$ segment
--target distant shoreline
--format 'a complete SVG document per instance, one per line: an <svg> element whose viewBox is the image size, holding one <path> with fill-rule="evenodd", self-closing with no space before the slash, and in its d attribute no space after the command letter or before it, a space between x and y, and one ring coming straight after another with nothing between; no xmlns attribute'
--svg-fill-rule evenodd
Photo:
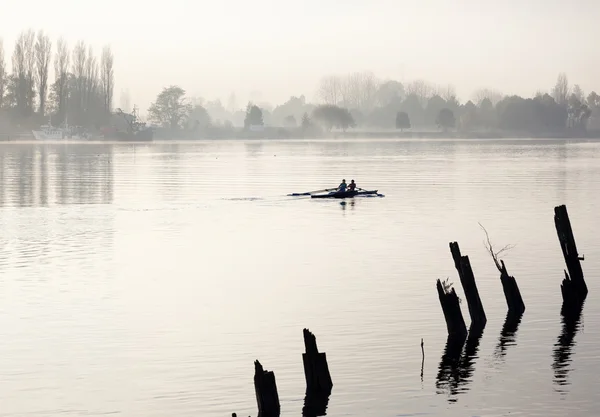
<svg viewBox="0 0 600 417"><path fill-rule="evenodd" d="M600 130L568 134L568 133L541 133L534 134L522 132L490 131L469 132L415 131L368 131L356 130L324 132L316 135L305 134L299 129L272 128L268 127L262 132L252 132L241 130L233 132L219 132L220 134L211 137L205 134L197 135L190 133L184 136L169 137L168 135L160 134L156 135L152 141L130 141L107 138L95 138L88 140L36 140L32 134L22 133L0 133L0 143L22 142L43 143L100 143L109 142L126 143L181 142L198 140L202 141L237 140L314 140L355 139L373 140L384 139L465 140L600 140Z"/></svg>

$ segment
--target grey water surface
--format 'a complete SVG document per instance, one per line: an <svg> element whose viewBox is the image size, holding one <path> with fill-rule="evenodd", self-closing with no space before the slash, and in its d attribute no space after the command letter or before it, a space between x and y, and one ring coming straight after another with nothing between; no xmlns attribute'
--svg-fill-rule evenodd
<svg viewBox="0 0 600 417"><path fill-rule="evenodd" d="M301 416L304 394L302 328L315 332L320 351L326 351L334 384L327 416L592 416L600 407L597 382L600 371L599 271L600 143L533 140L491 141L332 140L328 141L228 141L136 144L116 143L0 143L0 417L117 415L132 417L257 415L252 378L255 358L276 375L283 416ZM435 289L436 278L449 278L464 297L447 243L456 240L470 258L489 321L481 339L454 364L440 366L446 343L446 327ZM567 204L590 292L580 321L563 327L560 311L564 263L553 223L553 206ZM517 278L527 309L517 329L503 329L507 309L497 271L483 244L484 234L477 222L485 226L495 246L517 245L504 256L509 272ZM384 198L358 198L343 202L285 195L336 186L342 178L356 180L360 188L378 189ZM425 359L421 377L421 337L424 341ZM461 310L470 323L465 300Z"/></svg>

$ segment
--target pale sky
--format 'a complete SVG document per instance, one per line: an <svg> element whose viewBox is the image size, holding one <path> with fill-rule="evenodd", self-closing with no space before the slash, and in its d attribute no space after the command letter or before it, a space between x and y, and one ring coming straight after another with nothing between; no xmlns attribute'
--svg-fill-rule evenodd
<svg viewBox="0 0 600 417"><path fill-rule="evenodd" d="M293 95L305 94L309 100L314 98L319 79L324 75L370 70L380 77L406 81L424 79L436 84L454 84L461 100L469 99L477 88L492 88L508 94L532 95L538 90L550 90L560 71L566 72L572 84L580 84L584 91L600 90L600 50L595 46L600 34L600 0L497 0L368 0L305 0L297 2L270 0L169 1L109 0L95 2L80 0L0 0L2 23L0 27L9 65L15 38L24 29L45 30L55 41L60 35L66 38L71 48L79 38L94 46L99 55L102 45L111 44L115 58L115 103L118 107L121 88L129 90L133 104L138 104L143 114L161 88L174 83L181 86L191 95L210 99L220 98L225 106L230 92L236 92L238 106L242 107L252 91L260 91L262 99L277 105Z"/></svg>

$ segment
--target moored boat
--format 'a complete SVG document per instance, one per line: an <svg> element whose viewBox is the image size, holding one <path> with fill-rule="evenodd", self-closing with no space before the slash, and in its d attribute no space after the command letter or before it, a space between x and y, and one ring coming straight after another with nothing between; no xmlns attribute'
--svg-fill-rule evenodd
<svg viewBox="0 0 600 417"><path fill-rule="evenodd" d="M340 199L347 198L352 198L356 196L365 195L376 195L378 192L378 190L366 191L368 190L361 190L359 191L336 191L325 194L319 194L311 195L311 198L336 198Z"/></svg>

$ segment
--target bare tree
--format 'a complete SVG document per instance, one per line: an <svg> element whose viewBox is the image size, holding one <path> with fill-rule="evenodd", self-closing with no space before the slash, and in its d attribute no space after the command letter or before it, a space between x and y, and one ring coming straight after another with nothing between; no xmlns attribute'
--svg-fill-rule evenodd
<svg viewBox="0 0 600 417"><path fill-rule="evenodd" d="M444 86L438 87L437 91L437 95L441 97L446 101L450 101L456 99L457 95L456 90L454 86L450 84L446 85L448 86Z"/></svg>
<svg viewBox="0 0 600 417"><path fill-rule="evenodd" d="M554 99L558 104L566 106L568 102L570 89L569 86L568 79L565 73L559 73L555 86L552 91Z"/></svg>
<svg viewBox="0 0 600 417"><path fill-rule="evenodd" d="M342 95L342 81L340 77L335 75L323 77L320 82L318 91L318 95L321 101L326 104L337 105L341 103Z"/></svg>
<svg viewBox="0 0 600 417"><path fill-rule="evenodd" d="M573 94L578 101L579 99L579 102L584 103L585 101L585 95L583 89L577 84L576 83L573 87L572 92L572 96Z"/></svg>
<svg viewBox="0 0 600 417"><path fill-rule="evenodd" d="M26 46L26 41L25 34L22 32L16 40L12 56L12 75L15 85L14 87L15 103L19 116L27 116L27 74L25 54Z"/></svg>
<svg viewBox="0 0 600 417"><path fill-rule="evenodd" d="M110 46L105 46L103 49L101 59L101 85L103 100L103 106L106 114L111 114L112 106L114 87L114 68L113 70L114 58Z"/></svg>
<svg viewBox="0 0 600 417"><path fill-rule="evenodd" d="M78 41L75 46L72 52L72 72L74 80L74 90L72 94L73 98L70 104L70 109L72 109L76 116L76 121L81 123L83 115L83 110L85 107L85 90L86 84L85 80L86 72L87 53L85 43L82 41Z"/></svg>
<svg viewBox="0 0 600 417"><path fill-rule="evenodd" d="M5 59L3 39L0 37L0 109L2 109L4 104L4 98L6 90L8 78L8 75L6 71L6 64Z"/></svg>
<svg viewBox="0 0 600 417"><path fill-rule="evenodd" d="M35 46L36 68L36 80L38 89L39 105L39 112L42 116L45 114L48 89L48 78L52 44L49 37L41 31L38 34Z"/></svg>
<svg viewBox="0 0 600 417"><path fill-rule="evenodd" d="M70 62L70 56L67 43L60 37L57 42L57 49L54 62L55 80L53 88L55 96L57 109L60 119L63 120L66 114L66 109L68 93L69 66Z"/></svg>
<svg viewBox="0 0 600 417"><path fill-rule="evenodd" d="M500 92L496 90L484 88L485 89L480 89L476 91L473 95L473 101L477 106L481 106L481 104L486 98L491 102L494 107L497 103L503 99L504 95Z"/></svg>
<svg viewBox="0 0 600 417"><path fill-rule="evenodd" d="M406 85L406 91L408 96L413 94L418 98L421 103L421 105L425 105L428 99L433 95L434 89L429 83L423 80L415 80Z"/></svg>
<svg viewBox="0 0 600 417"><path fill-rule="evenodd" d="M35 44L35 32L31 29L30 29L24 33L24 52L26 75L26 102L28 115L29 114L33 113L34 109L35 93L35 71L36 67Z"/></svg>
<svg viewBox="0 0 600 417"><path fill-rule="evenodd" d="M489 235L487 231L481 223L478 223L484 232L486 236L486 241L484 241L484 245L486 249L490 254L498 270L502 273L503 269L499 257L503 253L515 247L515 245L507 245L503 247L497 251L493 248L492 244L490 241Z"/></svg>

